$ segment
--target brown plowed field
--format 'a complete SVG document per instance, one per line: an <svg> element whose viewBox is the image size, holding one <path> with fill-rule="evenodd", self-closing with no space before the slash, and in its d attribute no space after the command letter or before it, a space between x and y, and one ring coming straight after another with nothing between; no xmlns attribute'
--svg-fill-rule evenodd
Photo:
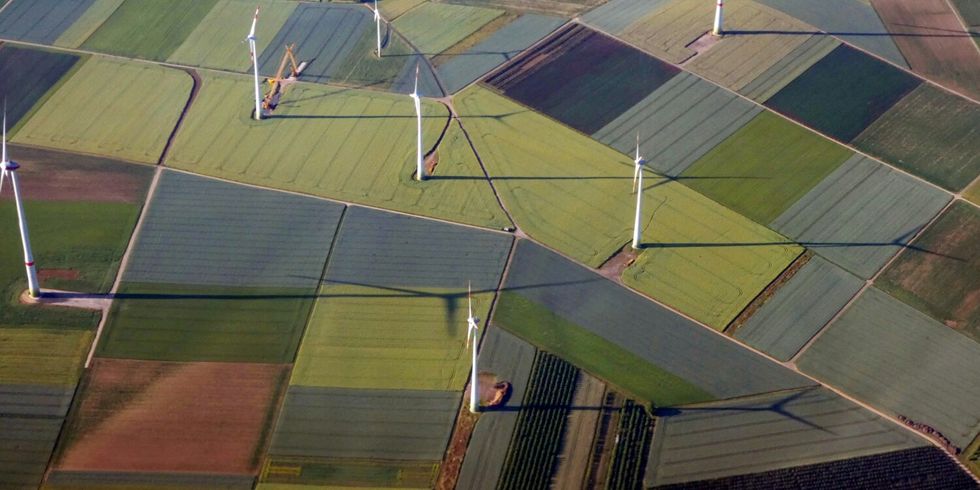
<svg viewBox="0 0 980 490"><path fill-rule="evenodd" d="M55 465L55 471L197 472L235 474L255 474L258 468L259 452L263 446L264 430L279 395L288 367L283 365L231 363L183 363L97 359L83 389L81 402L71 415Z"/></svg>
<svg viewBox="0 0 980 490"><path fill-rule="evenodd" d="M980 52L946 0L870 0L893 37L895 42L913 70L937 82L976 98L980 98Z"/></svg>
<svg viewBox="0 0 980 490"><path fill-rule="evenodd" d="M8 149L11 159L20 164L19 179L23 194L27 199L49 201L73 201L141 203L153 173L152 167L121 162L99 157L80 155L38 148L11 145ZM8 193L2 193L5 199Z"/></svg>

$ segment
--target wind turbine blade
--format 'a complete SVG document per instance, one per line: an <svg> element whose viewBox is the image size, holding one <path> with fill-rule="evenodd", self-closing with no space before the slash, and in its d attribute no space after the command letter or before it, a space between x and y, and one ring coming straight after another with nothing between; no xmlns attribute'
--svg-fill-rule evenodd
<svg viewBox="0 0 980 490"><path fill-rule="evenodd" d="M260 8L261 7L257 6L252 22L249 34L247 39L255 40L255 34L257 22L258 17Z"/></svg>
<svg viewBox="0 0 980 490"><path fill-rule="evenodd" d="M471 282L468 282L468 321L471 325L472 323L473 316L472 307L472 297Z"/></svg>
<svg viewBox="0 0 980 490"><path fill-rule="evenodd" d="M636 151L635 160L638 161L640 160L639 145L639 140L640 136L638 131L636 138Z"/></svg>
<svg viewBox="0 0 980 490"><path fill-rule="evenodd" d="M375 0L374 3L374 20L378 21L379 19L380 21L380 14L378 9L377 0Z"/></svg>
<svg viewBox="0 0 980 490"><path fill-rule="evenodd" d="M415 74L415 83L413 93L416 96L418 96L418 84L419 78L420 62L417 62L417 64Z"/></svg>
<svg viewBox="0 0 980 490"><path fill-rule="evenodd" d="M3 107L3 131L2 154L2 162L7 162L8 160L7 156L6 135L6 102L4 98Z"/></svg>

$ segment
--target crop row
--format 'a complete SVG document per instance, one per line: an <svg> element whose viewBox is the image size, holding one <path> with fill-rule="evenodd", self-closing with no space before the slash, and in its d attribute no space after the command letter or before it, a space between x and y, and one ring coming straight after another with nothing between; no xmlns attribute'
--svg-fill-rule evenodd
<svg viewBox="0 0 980 490"><path fill-rule="evenodd" d="M641 487L644 473L645 460L652 440L654 419L649 415L644 407L631 400L626 400L620 409L618 430L606 489L632 489Z"/></svg>

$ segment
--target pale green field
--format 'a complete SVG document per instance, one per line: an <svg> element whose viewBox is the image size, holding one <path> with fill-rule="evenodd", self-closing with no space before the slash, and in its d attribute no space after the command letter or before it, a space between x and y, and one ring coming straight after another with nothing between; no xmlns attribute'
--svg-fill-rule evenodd
<svg viewBox="0 0 980 490"><path fill-rule="evenodd" d="M636 195L631 193L633 164L629 158L486 89L474 86L455 98L455 106L501 196L523 231L532 237L592 267L600 265L630 240ZM623 277L627 284L720 330L803 250L786 239L676 182L664 181L650 173L646 185L644 242L651 245Z"/></svg>
<svg viewBox="0 0 980 490"><path fill-rule="evenodd" d="M78 19L69 28L64 31L54 43L57 46L76 48L80 46L88 37L94 33L125 0L95 0Z"/></svg>
<svg viewBox="0 0 980 490"><path fill-rule="evenodd" d="M32 384L66 386L73 386L80 376L84 360L92 341L93 333L89 331L76 330L18 329L0 329L0 384Z"/></svg>
<svg viewBox="0 0 980 490"><path fill-rule="evenodd" d="M391 289L342 285L323 285L298 353L290 385L382 389L461 390L468 379L471 355L466 346L466 324L467 308L465 291L427 288L415 288L418 294ZM473 295L474 315L485 320L493 294L483 293ZM485 324L484 320L481 324L481 336Z"/></svg>
<svg viewBox="0 0 980 490"><path fill-rule="evenodd" d="M242 71L251 67L247 44L242 42L244 33L247 33L256 7L260 7L260 15L256 33L257 47L259 54L270 48L269 44L296 7L296 2L280 0L220 0L180 46L166 61L175 63L196 66L216 68L233 71ZM272 50L281 51L283 46L271 46Z"/></svg>
<svg viewBox="0 0 980 490"><path fill-rule="evenodd" d="M422 183L414 181L416 132L414 108L408 96L300 83L290 87L274 117L258 122L250 118L250 77L202 73L203 86L175 142L167 162L168 166L242 182L360 203L494 228L509 225L465 140L453 125L443 140L434 177ZM423 101L424 149L432 149L449 120L446 106L430 101Z"/></svg>
<svg viewBox="0 0 980 490"><path fill-rule="evenodd" d="M157 163L192 89L192 78L184 72L147 63L127 62L93 56L68 80L57 90L17 132L12 141L16 143L60 149L81 153L106 156L143 163Z"/></svg>
<svg viewBox="0 0 980 490"><path fill-rule="evenodd" d="M392 25L402 34L423 54L433 56L442 52L476 31L481 27L504 13L504 10L438 3L427 3L410 10L398 18Z"/></svg>
<svg viewBox="0 0 980 490"><path fill-rule="evenodd" d="M980 180L977 180L962 193L963 197L968 200L975 204L980 205Z"/></svg>

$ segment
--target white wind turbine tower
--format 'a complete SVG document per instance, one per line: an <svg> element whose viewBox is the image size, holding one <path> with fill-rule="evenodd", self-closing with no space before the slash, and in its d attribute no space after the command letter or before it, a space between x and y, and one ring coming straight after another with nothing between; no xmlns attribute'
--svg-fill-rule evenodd
<svg viewBox="0 0 980 490"><path fill-rule="evenodd" d="M421 181L425 179L425 172L423 164L422 141L422 130L421 107L420 98L418 92L419 70L419 64L417 64L416 69L415 84L413 92L409 95L413 98L417 119L417 171L416 176L417 180Z"/></svg>
<svg viewBox="0 0 980 490"><path fill-rule="evenodd" d="M467 323L468 327L467 336L467 347L469 347L472 338L472 346L473 344L472 354L470 409L471 413L477 413L479 407L477 358L477 354L479 327L479 319L474 317L472 309L472 296L471 285L468 285L468 314Z"/></svg>
<svg viewBox="0 0 980 490"><path fill-rule="evenodd" d="M380 60L381 56L381 45L380 24L381 18L380 13L378 9L377 0L374 0L374 19L376 22L377 53L377 56Z"/></svg>
<svg viewBox="0 0 980 490"><path fill-rule="evenodd" d="M639 249L641 242L641 227L642 205L643 183L643 173L642 169L645 164L645 160L640 156L639 149L639 132L637 136L636 150L634 164L635 162L634 178L633 182L634 186L633 190L637 195L635 218L632 245L632 249Z"/></svg>
<svg viewBox="0 0 980 490"><path fill-rule="evenodd" d="M716 9L715 13L714 24L712 33L717 36L722 35L723 6L723 0L716 0Z"/></svg>
<svg viewBox="0 0 980 490"><path fill-rule="evenodd" d="M254 117L257 121L262 119L261 104L261 99L259 83L259 74L257 60L256 35L255 32L259 11L259 7L257 7L254 15L249 34L246 38L249 44L250 56L253 64L254 82L255 112Z"/></svg>
<svg viewBox="0 0 980 490"><path fill-rule="evenodd" d="M16 171L20 166L16 163L8 160L6 142L6 117L4 108L3 124L2 161L0 165L0 192L2 192L4 179L9 176L13 190L23 248L30 297L36 298L40 296L40 289L28 234L28 229L19 187L19 183Z"/></svg>

